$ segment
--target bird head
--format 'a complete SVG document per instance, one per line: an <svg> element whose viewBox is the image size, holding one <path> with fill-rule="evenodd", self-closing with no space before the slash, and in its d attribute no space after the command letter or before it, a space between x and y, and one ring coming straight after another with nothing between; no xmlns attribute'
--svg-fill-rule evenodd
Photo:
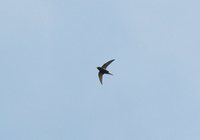
<svg viewBox="0 0 200 140"><path fill-rule="evenodd" d="M98 70L100 70L100 67L97 67Z"/></svg>

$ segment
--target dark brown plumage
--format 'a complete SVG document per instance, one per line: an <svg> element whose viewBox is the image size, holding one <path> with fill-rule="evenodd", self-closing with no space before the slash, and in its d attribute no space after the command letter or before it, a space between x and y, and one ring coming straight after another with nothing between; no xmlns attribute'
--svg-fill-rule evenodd
<svg viewBox="0 0 200 140"><path fill-rule="evenodd" d="M113 59L109 61L102 65L102 67L97 67L97 68L99 71L98 76L101 84L103 84L102 79L103 79L103 75L106 74L108 74L113 75L106 69L108 66L109 65L116 59Z"/></svg>

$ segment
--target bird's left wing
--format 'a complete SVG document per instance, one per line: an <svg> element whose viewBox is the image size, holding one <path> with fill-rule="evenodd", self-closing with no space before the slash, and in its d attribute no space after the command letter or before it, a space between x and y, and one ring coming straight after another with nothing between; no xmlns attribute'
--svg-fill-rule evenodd
<svg viewBox="0 0 200 140"><path fill-rule="evenodd" d="M103 64L102 68L106 69L108 65L109 65L116 59L113 59L109 61L104 64Z"/></svg>

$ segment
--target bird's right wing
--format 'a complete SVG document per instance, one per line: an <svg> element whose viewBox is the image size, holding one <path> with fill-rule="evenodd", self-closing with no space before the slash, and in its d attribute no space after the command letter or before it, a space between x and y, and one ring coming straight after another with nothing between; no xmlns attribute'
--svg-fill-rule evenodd
<svg viewBox="0 0 200 140"><path fill-rule="evenodd" d="M106 69L108 65L109 65L116 59L113 59L109 61L104 64L103 64L102 68Z"/></svg>
<svg viewBox="0 0 200 140"><path fill-rule="evenodd" d="M102 85L103 83L102 84L103 75L100 71L98 74L100 82L101 82Z"/></svg>

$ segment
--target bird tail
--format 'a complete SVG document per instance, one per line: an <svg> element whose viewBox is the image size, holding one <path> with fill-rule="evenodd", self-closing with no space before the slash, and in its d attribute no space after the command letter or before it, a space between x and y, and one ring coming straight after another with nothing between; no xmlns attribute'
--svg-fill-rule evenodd
<svg viewBox="0 0 200 140"><path fill-rule="evenodd" d="M113 74L112 73L108 73L108 74L113 76Z"/></svg>

